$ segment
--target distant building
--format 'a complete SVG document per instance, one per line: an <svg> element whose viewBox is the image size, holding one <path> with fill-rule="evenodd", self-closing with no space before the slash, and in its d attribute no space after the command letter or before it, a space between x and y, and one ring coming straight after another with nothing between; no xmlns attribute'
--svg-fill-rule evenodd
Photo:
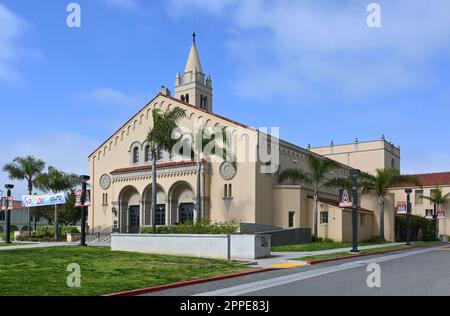
<svg viewBox="0 0 450 316"><path fill-rule="evenodd" d="M22 201L14 201L14 210L11 211L11 232L18 231L28 231L28 210L22 207ZM6 211L0 211L0 233L4 233L6 230ZM38 226L43 226L48 225L48 221L43 218L33 218L32 216L31 222L33 230L35 223L37 227Z"/></svg>
<svg viewBox="0 0 450 316"><path fill-rule="evenodd" d="M401 170L401 153L400 148L386 141L385 137L383 135L380 140L359 142L358 140L350 144L332 144L328 146L313 148L311 148L311 151L323 156L337 161L345 165L355 168L368 173L375 174L377 169L384 169L388 168Z"/></svg>
<svg viewBox="0 0 450 316"><path fill-rule="evenodd" d="M393 187L388 191L395 194L395 202L403 202L407 200L405 189L413 189L413 192L411 196L412 208L412 214L425 217L427 209L433 209L433 204L429 201L423 198L425 196L431 197L432 191L438 188L442 189L444 195L450 193L450 172L444 172L440 173L420 174L415 175L421 183L423 187L417 187L410 184L404 184ZM440 206L444 212L445 210L446 218L439 220L439 235L450 235L450 204Z"/></svg>

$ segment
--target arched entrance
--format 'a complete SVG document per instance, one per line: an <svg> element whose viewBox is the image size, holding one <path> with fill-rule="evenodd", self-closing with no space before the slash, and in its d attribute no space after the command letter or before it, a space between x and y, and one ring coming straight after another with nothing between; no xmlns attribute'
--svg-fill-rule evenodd
<svg viewBox="0 0 450 316"><path fill-rule="evenodd" d="M163 188L157 183L157 202L155 222L157 226L164 226L169 224L168 217L167 195ZM143 202L142 204L144 209L143 216L144 216L143 221L144 225L153 225L152 199L152 185L150 185L144 190L143 197Z"/></svg>
<svg viewBox="0 0 450 316"><path fill-rule="evenodd" d="M195 194L193 189L191 185L185 181L181 181L174 184L171 188L169 194L171 222L171 224L180 223L184 223L195 219Z"/></svg>
<svg viewBox="0 0 450 316"><path fill-rule="evenodd" d="M119 196L119 227L121 233L131 233L136 234L140 232L141 218L141 200L140 195L137 189L132 186L126 186L121 192Z"/></svg>

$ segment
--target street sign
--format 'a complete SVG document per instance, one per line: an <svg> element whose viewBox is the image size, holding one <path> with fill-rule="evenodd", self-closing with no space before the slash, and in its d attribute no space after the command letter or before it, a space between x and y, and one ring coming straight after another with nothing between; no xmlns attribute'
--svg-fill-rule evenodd
<svg viewBox="0 0 450 316"><path fill-rule="evenodd" d="M426 219L431 220L433 220L433 209L427 209L426 212Z"/></svg>
<svg viewBox="0 0 450 316"><path fill-rule="evenodd" d="M12 196L10 197L2 197L0 201L0 209L4 211L5 210L13 210L14 208L14 201Z"/></svg>
<svg viewBox="0 0 450 316"><path fill-rule="evenodd" d="M406 215L407 213L407 202L405 201L399 201L401 202L397 202L397 214L402 215Z"/></svg>
<svg viewBox="0 0 450 316"><path fill-rule="evenodd" d="M83 190L79 189L77 190L75 190L76 203L75 204L76 207L89 206L91 206L90 190L87 190L86 193L86 200L84 204L85 205L82 205L81 200L83 194Z"/></svg>
<svg viewBox="0 0 450 316"><path fill-rule="evenodd" d="M346 189L342 189L344 190L340 190L340 201L339 205L341 208L345 208L352 207L353 205L353 203L352 190Z"/></svg>
<svg viewBox="0 0 450 316"><path fill-rule="evenodd" d="M34 207L47 206L64 204L67 202L66 197L67 196L63 193L59 194L43 195L26 195L22 196L22 203L23 207Z"/></svg>

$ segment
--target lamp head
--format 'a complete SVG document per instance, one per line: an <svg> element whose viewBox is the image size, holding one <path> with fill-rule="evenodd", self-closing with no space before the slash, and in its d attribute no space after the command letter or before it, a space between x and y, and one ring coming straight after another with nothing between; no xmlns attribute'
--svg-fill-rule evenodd
<svg viewBox="0 0 450 316"><path fill-rule="evenodd" d="M7 190L12 190L14 187L14 185L10 184L6 184L5 187Z"/></svg>
<svg viewBox="0 0 450 316"><path fill-rule="evenodd" d="M79 178L82 182L86 182L90 180L90 177L86 175L80 175Z"/></svg>
<svg viewBox="0 0 450 316"><path fill-rule="evenodd" d="M411 194L413 190L411 189L406 189L405 192L407 194Z"/></svg>

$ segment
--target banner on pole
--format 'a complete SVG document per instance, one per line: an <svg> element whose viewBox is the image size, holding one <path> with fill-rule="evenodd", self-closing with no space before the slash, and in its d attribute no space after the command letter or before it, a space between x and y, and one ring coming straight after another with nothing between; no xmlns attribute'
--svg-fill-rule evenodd
<svg viewBox="0 0 450 316"><path fill-rule="evenodd" d="M441 208L437 210L437 215L438 219L443 220L446 218L446 214L444 210L444 209Z"/></svg>
<svg viewBox="0 0 450 316"><path fill-rule="evenodd" d="M348 189L342 189L344 190L340 190L340 201L339 205L341 208L345 208L352 207L353 205L353 200L352 191Z"/></svg>
<svg viewBox="0 0 450 316"><path fill-rule="evenodd" d="M401 202L397 202L397 214L400 215L406 215L407 213L407 202L405 201L399 201Z"/></svg>
<svg viewBox="0 0 450 316"><path fill-rule="evenodd" d="M433 220L433 209L427 209L426 212L426 219L431 220Z"/></svg>
<svg viewBox="0 0 450 316"><path fill-rule="evenodd" d="M48 206L64 204L67 202L66 196L63 192L59 194L37 195L26 195L22 196L22 203L23 207L31 207L29 208L37 207Z"/></svg>
<svg viewBox="0 0 450 316"><path fill-rule="evenodd" d="M12 196L10 197L2 197L0 200L0 209L4 211L7 210L13 210L14 208L14 201Z"/></svg>
<svg viewBox="0 0 450 316"><path fill-rule="evenodd" d="M86 193L86 200L84 204L85 205L82 205L81 200L83 194L83 190L79 189L77 190L75 190L76 203L75 204L76 207L89 206L91 206L91 203L90 190L87 190Z"/></svg>

